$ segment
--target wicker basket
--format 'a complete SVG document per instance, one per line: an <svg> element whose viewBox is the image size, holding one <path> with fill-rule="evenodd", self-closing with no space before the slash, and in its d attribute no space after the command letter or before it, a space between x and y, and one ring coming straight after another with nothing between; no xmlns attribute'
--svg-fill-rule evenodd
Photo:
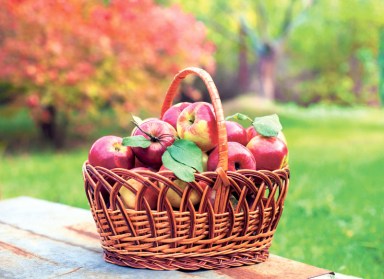
<svg viewBox="0 0 384 279"><path fill-rule="evenodd" d="M85 183L85 190L101 241L105 260L118 265L159 270L188 270L225 268L264 262L268 257L271 243L282 212L289 181L289 168L272 171L239 170L235 172L227 171L227 137L223 111L217 89L208 73L198 68L187 68L177 74L168 90L162 109L162 115L171 106L181 81L189 74L195 74L204 81L208 89L216 115L219 140L219 165L215 172L195 173L195 182L189 183L183 192L174 182L177 178L169 171L154 172L148 171L134 171L118 168L111 170L90 165L87 161L83 166L83 175ZM126 187L136 194L136 210L126 209L118 194L121 187ZM157 210L151 210L143 194L150 188L158 194ZM166 197L171 188L182 197L180 209L173 209ZM193 205L189 197L194 189L202 199L198 205ZM144 184L141 191L137 191L127 181L132 178ZM198 185L199 180L209 185L203 191ZM214 203L210 197L215 196ZM164 186L159 188L159 182Z"/></svg>

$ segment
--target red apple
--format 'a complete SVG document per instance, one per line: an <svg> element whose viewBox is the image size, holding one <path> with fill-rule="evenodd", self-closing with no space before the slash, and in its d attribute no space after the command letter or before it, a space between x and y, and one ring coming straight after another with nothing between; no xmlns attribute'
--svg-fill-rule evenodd
<svg viewBox="0 0 384 279"><path fill-rule="evenodd" d="M156 172L159 170L157 169L148 167L143 163L136 157L135 158L135 163L134 168L137 169L146 168L144 169L150 170Z"/></svg>
<svg viewBox="0 0 384 279"><path fill-rule="evenodd" d="M177 120L182 110L191 104L190 102L182 102L177 104L176 104L171 107L166 111L161 119L162 120L170 124L176 129L177 129Z"/></svg>
<svg viewBox="0 0 384 279"><path fill-rule="evenodd" d="M145 164L140 161L136 156L135 158L135 162L134 167L137 168L146 168Z"/></svg>
<svg viewBox="0 0 384 279"><path fill-rule="evenodd" d="M203 152L202 153L202 160L203 168L203 172L207 171L208 155L207 153Z"/></svg>
<svg viewBox="0 0 384 279"><path fill-rule="evenodd" d="M152 117L150 118L149 118L142 120L142 122L138 123L136 123L140 125L148 121L159 120L158 118ZM133 136L138 128L136 127L134 127L131 133L132 137Z"/></svg>
<svg viewBox="0 0 384 279"><path fill-rule="evenodd" d="M135 209L136 204L137 200L136 199L137 195L124 186L122 186L119 191L121 197L126 207L131 209ZM157 203L157 199L158 195L157 194L152 188L148 188L144 193L144 197L147 201L151 209L156 209ZM128 184L138 191L140 191L144 185L138 181L132 178L127 181ZM140 167L132 169L133 170L149 170L148 168Z"/></svg>
<svg viewBox="0 0 384 279"><path fill-rule="evenodd" d="M99 166L104 167L109 169L118 168L123 168L130 169L134 166L134 162L135 158L131 148L122 145L122 139L123 138L111 135L107 135L100 138L94 142L89 152L88 159L89 163L94 166Z"/></svg>
<svg viewBox="0 0 384 279"><path fill-rule="evenodd" d="M247 138L247 134L246 130L243 126L236 122L232 121L226 121L226 125L227 137L228 142L237 142L245 146L248 143Z"/></svg>
<svg viewBox="0 0 384 279"><path fill-rule="evenodd" d="M259 134L252 125L246 129L247 137L247 142L248 142L257 135L259 135ZM287 141L285 137L285 136L282 131L280 131L277 136L279 138L287 145Z"/></svg>
<svg viewBox="0 0 384 279"><path fill-rule="evenodd" d="M137 129L133 132L133 136L137 136L139 135L143 136L151 141L151 145L147 148L135 147L131 147L138 160L142 162L146 166L155 169L159 169L162 164L162 156L168 146L172 145L177 135L176 130L168 123L158 119L152 119L147 121L142 122Z"/></svg>
<svg viewBox="0 0 384 279"><path fill-rule="evenodd" d="M186 139L192 141L204 151L208 151L216 146L218 142L217 133L217 129L215 115L212 109L212 105L208 103L204 102L196 102L186 107L180 114L177 121L177 130L178 134L181 138Z"/></svg>
<svg viewBox="0 0 384 279"><path fill-rule="evenodd" d="M258 133L253 126L251 126L246 129L247 136L247 140L248 142L254 137L257 135L258 135Z"/></svg>
<svg viewBox="0 0 384 279"><path fill-rule="evenodd" d="M239 143L235 142L228 142L228 171L235 171L241 169L249 169L256 170L256 161L254 157L250 151L244 146ZM219 161L218 146L210 154L208 160L208 171L212 171L216 170Z"/></svg>
<svg viewBox="0 0 384 279"><path fill-rule="evenodd" d="M173 189L169 189L167 192L167 198L171 204L173 208L180 208L181 200L181 196L178 195ZM193 205L197 205L200 201L201 200L200 196L196 190L192 190L189 197ZM183 192L188 184L188 183L178 179L177 179L173 181ZM202 190L203 191L208 185L208 184L200 180L197 184ZM166 170L170 170L163 166L160 169L160 171ZM161 182L159 183L160 187L164 187L165 185Z"/></svg>
<svg viewBox="0 0 384 279"><path fill-rule="evenodd" d="M274 170L279 169L287 165L288 155L288 150L286 145L283 140L277 137L266 137L258 135L251 139L251 141L247 145L247 147L251 152L254 156L257 162L257 170Z"/></svg>

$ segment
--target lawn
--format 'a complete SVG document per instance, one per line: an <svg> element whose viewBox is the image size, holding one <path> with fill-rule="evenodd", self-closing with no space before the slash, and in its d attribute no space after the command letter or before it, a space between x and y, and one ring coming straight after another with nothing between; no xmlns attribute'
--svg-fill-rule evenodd
<svg viewBox="0 0 384 279"><path fill-rule="evenodd" d="M379 278L383 276L384 248L384 203L382 199L384 192L384 112L379 110L329 108L317 107L306 109L285 105L258 112L260 113L277 112L280 116L289 145L292 178L283 216L280 222L271 250L275 254L339 272L366 278ZM0 198L4 199L22 195L26 195L85 208L88 206L83 190L81 171L82 162L86 159L88 146L58 153L50 151L38 152L25 152L3 155L0 164ZM255 116L254 108L249 107L250 101L226 106L227 114L240 111Z"/></svg>

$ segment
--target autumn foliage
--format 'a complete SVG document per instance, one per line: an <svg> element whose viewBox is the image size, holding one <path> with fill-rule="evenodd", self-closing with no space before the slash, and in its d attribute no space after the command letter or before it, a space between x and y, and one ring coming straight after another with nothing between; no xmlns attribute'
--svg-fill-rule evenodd
<svg viewBox="0 0 384 279"><path fill-rule="evenodd" d="M132 111L137 109L158 110L168 84L177 71L187 66L201 66L210 71L214 71L214 62L212 56L214 46L206 40L205 26L191 15L184 12L177 6L167 7L159 6L151 0L128 0L102 1L74 0L0 0L0 81L11 83L36 96L45 104L53 105L57 110L67 113L77 110L91 109L106 103L119 110Z"/></svg>

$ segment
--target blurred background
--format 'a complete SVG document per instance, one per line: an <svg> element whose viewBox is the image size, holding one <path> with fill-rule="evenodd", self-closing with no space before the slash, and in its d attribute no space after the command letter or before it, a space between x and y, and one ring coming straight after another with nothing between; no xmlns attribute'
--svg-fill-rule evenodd
<svg viewBox="0 0 384 279"><path fill-rule="evenodd" d="M90 146L98 137L109 134L128 136L131 130L131 114L147 117L158 115L167 88L175 74L184 67L193 66L204 68L212 75L222 99L226 116L240 111L252 117L274 113L279 114L288 143L292 178L285 209L271 249L272 253L339 272L367 278L381 278L384 274L384 203L381 197L384 193L384 50L384 0L282 0L182 1L178 0L106 1L69 0L65 1L41 0L0 0L0 200L25 195L86 208L88 204L83 189L81 168ZM204 87L198 79L187 79L183 84L177 101L209 101Z"/></svg>

